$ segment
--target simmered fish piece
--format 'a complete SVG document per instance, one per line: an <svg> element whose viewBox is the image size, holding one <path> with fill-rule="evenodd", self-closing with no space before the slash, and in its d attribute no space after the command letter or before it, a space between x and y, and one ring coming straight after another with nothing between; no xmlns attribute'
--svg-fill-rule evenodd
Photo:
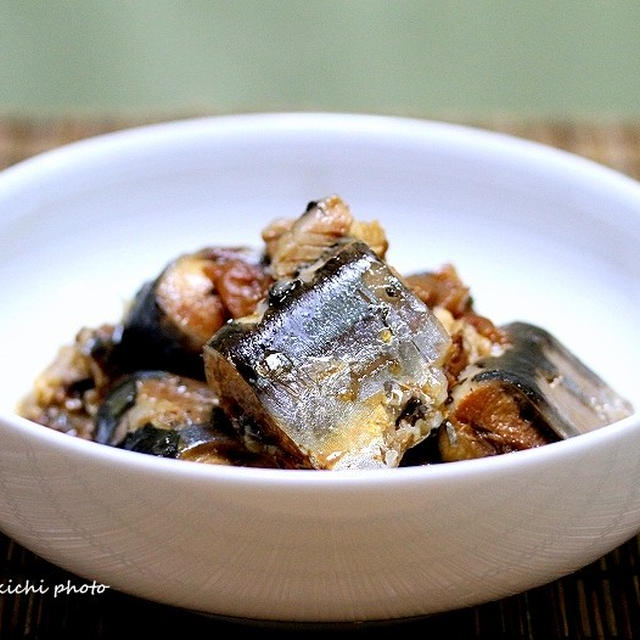
<svg viewBox="0 0 640 640"><path fill-rule="evenodd" d="M536 446L588 432L632 414L631 406L554 337L543 329L523 322L515 322L502 327L512 344L500 356L483 358L469 367L461 374L459 383L451 391L452 401L447 419L440 433L439 444L443 460L448 461L492 455Z"/></svg>
<svg viewBox="0 0 640 640"><path fill-rule="evenodd" d="M260 256L245 248L217 248L213 247L179 256L165 267L155 280L146 283L140 288L123 320L122 339L116 354L119 366L126 371L145 369L164 369L193 378L204 379L204 374L201 351L204 344L229 317L239 317L253 311L257 303L264 297L270 281L260 261Z"/></svg>
<svg viewBox="0 0 640 640"><path fill-rule="evenodd" d="M176 458L214 464L271 467L289 466L289 458L277 448L254 438L245 430L241 436L218 406L218 398L204 382L179 376L163 371L139 371L125 377L112 388L99 409L96 418L96 441L129 450L162 457Z"/></svg>
<svg viewBox="0 0 640 640"><path fill-rule="evenodd" d="M128 434L117 446L123 449L163 457L217 465L258 467L265 468L278 468L287 465L278 463L286 461L275 455L269 455L264 451L249 451L235 434L222 429L220 423L225 424L226 418L221 412L216 411L216 422L212 425L195 425L171 429L156 428L151 424L147 424Z"/></svg>
<svg viewBox="0 0 640 640"><path fill-rule="evenodd" d="M121 379L110 389L96 415L96 426L94 439L99 443L117 445L130 433L148 425L164 431L196 425L210 425L213 421L214 411L218 406L218 398L204 382L180 376L161 370L136 371Z"/></svg>
<svg viewBox="0 0 640 640"><path fill-rule="evenodd" d="M294 280L278 282L272 287L264 313L227 323L204 347L205 373L223 408L230 415L246 414L307 467L326 469L397 467L404 452L427 436L442 420L441 406L447 395L447 383L441 364L450 345L450 337L434 315L365 243L349 241L337 245L314 266L307 268Z"/></svg>
<svg viewBox="0 0 640 640"><path fill-rule="evenodd" d="M18 414L51 428L87 439L92 439L94 434L94 417L114 377L118 375L112 365L112 355L118 344L120 337L120 326L105 324L95 328L83 328L76 335L73 343L61 346L53 360L36 379L31 391L21 402L18 407Z"/></svg>

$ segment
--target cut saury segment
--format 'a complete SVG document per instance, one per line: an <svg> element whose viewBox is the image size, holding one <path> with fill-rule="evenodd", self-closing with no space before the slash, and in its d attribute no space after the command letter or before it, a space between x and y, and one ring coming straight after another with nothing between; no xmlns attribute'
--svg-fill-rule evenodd
<svg viewBox="0 0 640 640"><path fill-rule="evenodd" d="M452 401L449 406L447 419L440 432L440 449L444 461L481 457L539 446L555 440L570 438L610 424L631 414L632 406L547 331L525 322L512 322L502 328L509 338L510 346L499 356L482 358L462 372L458 382L451 390Z"/></svg>
<svg viewBox="0 0 640 640"><path fill-rule="evenodd" d="M442 406L447 396L447 384L442 365L450 344L449 335L432 312L366 244L354 240L337 244L315 264L302 270L295 279L278 282L272 287L263 311L243 319L228 322L204 347L206 377L227 414L248 414L265 432L308 467L320 469L379 468L398 466L404 452L428 436L443 420Z"/></svg>

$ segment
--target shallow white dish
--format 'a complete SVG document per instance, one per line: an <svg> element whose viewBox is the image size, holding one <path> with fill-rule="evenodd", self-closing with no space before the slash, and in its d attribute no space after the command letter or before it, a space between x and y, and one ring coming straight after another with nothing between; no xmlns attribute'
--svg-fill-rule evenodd
<svg viewBox="0 0 640 640"><path fill-rule="evenodd" d="M477 310L499 323L519 318L548 328L637 408L640 306L640 184L586 160L530 142L453 125L385 117L333 114L259 114L181 121L120 132L70 145L27 161L0 174L0 336L0 529L26 547L80 576L144 598L214 614L264 620L315 621L377 620L422 615L481 603L543 584L593 561L640 531L640 419L638 414L596 432L534 450L473 461L371 472L327 472L217 467L121 451L61 434L14 416L14 406L62 343L70 342L78 328L118 319L127 300L174 255L209 244L260 244L260 229L275 216L297 216L311 199L338 192L361 220L380 219L392 243L388 258L401 272L434 268L451 261L472 290Z"/></svg>

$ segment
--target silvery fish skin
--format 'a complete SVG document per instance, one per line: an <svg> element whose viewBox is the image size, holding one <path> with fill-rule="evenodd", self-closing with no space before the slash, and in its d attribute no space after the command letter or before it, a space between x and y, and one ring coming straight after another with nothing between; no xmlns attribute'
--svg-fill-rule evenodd
<svg viewBox="0 0 640 640"><path fill-rule="evenodd" d="M536 326L522 322L514 322L502 327L512 343L500 356L483 358L467 368L460 376L460 381L451 391L452 400L446 425L445 458L449 460L473 456L473 452L480 453L484 445L492 440L499 453L509 449L527 448L527 441L532 447L555 440L573 437L610 424L631 414L633 410L629 402L620 396L551 334ZM506 425L502 434L492 433L491 407L486 407L475 420L460 419L465 407L474 401L474 393L490 397L489 389L492 385L501 391L502 399L496 394L493 398L506 413L504 404L512 399L519 415L514 415L513 425ZM522 430L531 428L539 433L524 434ZM514 426L525 415L524 426Z"/></svg>
<svg viewBox="0 0 640 640"><path fill-rule="evenodd" d="M309 467L320 469L378 468L397 467L404 452L427 436L442 420L441 406L447 395L447 383L441 366L450 345L450 338L436 317L403 283L397 275L364 243L352 241L337 245L316 265L303 271L297 279L273 285L264 315L232 322L220 329L204 347L205 370L208 382L220 398L221 406L231 414L246 413L270 436Z"/></svg>

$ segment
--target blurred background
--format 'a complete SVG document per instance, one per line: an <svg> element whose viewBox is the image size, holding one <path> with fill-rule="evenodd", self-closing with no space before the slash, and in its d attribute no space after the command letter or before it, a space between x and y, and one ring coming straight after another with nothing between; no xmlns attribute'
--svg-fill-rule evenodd
<svg viewBox="0 0 640 640"><path fill-rule="evenodd" d="M504 114L563 119L640 117L640 3L636 0L323 0L143 0L25 1L0 0L0 116L84 116L102 114L139 118L172 116L181 114L289 110L354 111L464 119Z"/></svg>

